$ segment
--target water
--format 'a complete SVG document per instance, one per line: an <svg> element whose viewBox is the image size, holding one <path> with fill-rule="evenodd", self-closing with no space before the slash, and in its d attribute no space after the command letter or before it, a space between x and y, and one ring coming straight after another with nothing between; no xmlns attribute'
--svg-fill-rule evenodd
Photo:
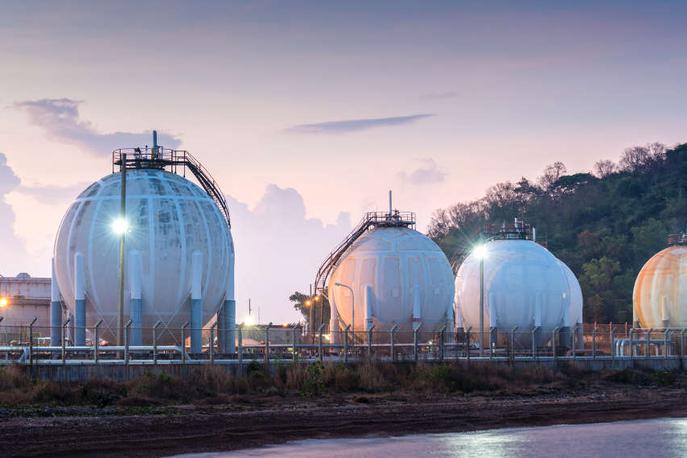
<svg viewBox="0 0 687 458"><path fill-rule="evenodd" d="M353 458L406 458L423 457L442 458L455 457L516 458L589 457L622 458L649 456L653 458L671 457L687 457L687 419L656 419L580 425L566 425L543 427L498 429L478 432L412 435L395 437L379 437L299 440L282 445L220 453L182 455L186 458L282 457L315 458Z"/></svg>

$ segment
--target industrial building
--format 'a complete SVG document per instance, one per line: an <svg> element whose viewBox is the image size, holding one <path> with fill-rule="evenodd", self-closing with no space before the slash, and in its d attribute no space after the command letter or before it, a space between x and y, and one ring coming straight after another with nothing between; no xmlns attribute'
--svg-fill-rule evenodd
<svg viewBox="0 0 687 458"><path fill-rule="evenodd" d="M32 277L27 273L20 273L15 277L0 276L0 316L2 320L0 324L5 327L14 326L25 326L36 319L35 326L47 329L50 325L50 302L51 278Z"/></svg>

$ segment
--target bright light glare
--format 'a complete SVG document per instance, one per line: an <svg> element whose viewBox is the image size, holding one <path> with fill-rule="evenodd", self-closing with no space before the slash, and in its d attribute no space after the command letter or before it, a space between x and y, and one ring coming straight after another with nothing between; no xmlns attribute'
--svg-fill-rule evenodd
<svg viewBox="0 0 687 458"><path fill-rule="evenodd" d="M9 305L9 301L7 297L0 297L0 308L4 308L8 306Z"/></svg>
<svg viewBox="0 0 687 458"><path fill-rule="evenodd" d="M121 235L128 232L129 230L129 225L128 221L124 218L119 217L112 221L112 223L111 228L114 234Z"/></svg>
<svg viewBox="0 0 687 458"><path fill-rule="evenodd" d="M474 247L472 252L477 259L486 259L488 256L488 250L486 244L480 244Z"/></svg>
<svg viewBox="0 0 687 458"><path fill-rule="evenodd" d="M249 314L250 315L246 316L243 322L245 326L251 326L255 325L255 320L253 316Z"/></svg>

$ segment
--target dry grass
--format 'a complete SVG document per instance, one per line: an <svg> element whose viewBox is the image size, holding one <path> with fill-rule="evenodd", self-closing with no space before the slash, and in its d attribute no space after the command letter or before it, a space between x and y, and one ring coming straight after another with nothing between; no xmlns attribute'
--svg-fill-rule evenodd
<svg viewBox="0 0 687 458"><path fill-rule="evenodd" d="M300 364L276 367L269 370L257 363L250 364L244 375L234 376L217 367L199 368L182 377L171 376L161 372L150 371L135 379L125 382L98 380L76 383L61 383L43 380L32 380L20 366L0 368L0 406L46 405L139 406L185 404L224 404L240 398L245 402L266 395L310 397L344 394L348 393L362 399L369 393L400 393L421 395L487 393L505 395L520 394L534 394L544 391L564 391L596 383L642 385L652 384L664 386L684 383L685 376L671 372L623 371L596 373L579 372L564 369L556 371L540 366L523 369L497 365L467 365L463 363L431 364L389 364L374 362L365 362L355 365L331 364Z"/></svg>

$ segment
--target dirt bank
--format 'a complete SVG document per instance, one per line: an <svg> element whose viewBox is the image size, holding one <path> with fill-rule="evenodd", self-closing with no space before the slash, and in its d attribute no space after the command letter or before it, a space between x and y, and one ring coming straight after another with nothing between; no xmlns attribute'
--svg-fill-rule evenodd
<svg viewBox="0 0 687 458"><path fill-rule="evenodd" d="M269 369L253 363L244 375L231 375L215 368L202 368L177 377L153 371L123 383L105 379L68 383L31 378L21 367L0 369L0 441L4 457L25 456L120 456L153 457L183 453L232 450L307 438L461 431L505 427L607 421L668 416L687 416L687 374L680 372L628 370L585 373L563 365L556 370L536 366L524 368L453 363L427 365L366 363L357 365L294 365Z"/></svg>
<svg viewBox="0 0 687 458"><path fill-rule="evenodd" d="M594 422L673 416L687 416L687 395L683 388L620 386L594 387L593 392L557 393L535 393L530 396L472 395L434 395L422 396L400 394L329 396L313 399L288 399L278 396L265 396L252 399L229 399L218 405L161 407L137 413L131 409L61 408L30 410L4 410L0 419L0 441L3 445L3 456L119 456L152 457L195 452L232 450L307 438L324 438L378 434L399 434L460 431L505 427Z"/></svg>

